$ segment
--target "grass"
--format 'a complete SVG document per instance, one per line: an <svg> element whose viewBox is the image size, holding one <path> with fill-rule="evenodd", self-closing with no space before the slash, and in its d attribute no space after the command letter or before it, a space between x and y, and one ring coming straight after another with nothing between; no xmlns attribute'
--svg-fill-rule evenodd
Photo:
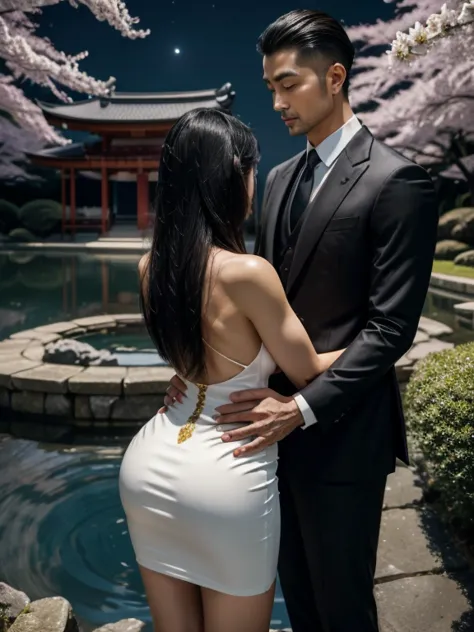
<svg viewBox="0 0 474 632"><path fill-rule="evenodd" d="M435 260L433 264L433 272L438 273L474 279L474 268L465 266L460 266L456 265L451 261Z"/></svg>

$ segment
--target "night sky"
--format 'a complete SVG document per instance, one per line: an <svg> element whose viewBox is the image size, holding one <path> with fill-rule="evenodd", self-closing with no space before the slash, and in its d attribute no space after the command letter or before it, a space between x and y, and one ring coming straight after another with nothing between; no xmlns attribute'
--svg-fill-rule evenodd
<svg viewBox="0 0 474 632"><path fill-rule="evenodd" d="M131 14L141 18L140 27L151 29L151 34L143 40L128 40L104 23L96 21L84 6L76 10L67 3L45 8L41 23L41 33L48 36L60 50L70 53L89 50L89 58L81 62L82 69L102 80L115 75L117 91L175 91L217 88L230 81L236 93L233 110L245 122L251 126L259 139L262 151L262 161L259 168L260 192L268 169L303 149L304 140L300 138L292 139L272 108L271 97L262 80L262 64L260 55L256 51L256 39L269 23L279 16L299 6L287 1L241 0L237 2L218 0L128 0L127 5ZM395 7L380 0L367 0L363 2L322 0L308 7L327 11L347 25L390 18ZM46 100L53 100L48 92L42 90L34 95ZM178 47L180 54L174 52Z"/></svg>

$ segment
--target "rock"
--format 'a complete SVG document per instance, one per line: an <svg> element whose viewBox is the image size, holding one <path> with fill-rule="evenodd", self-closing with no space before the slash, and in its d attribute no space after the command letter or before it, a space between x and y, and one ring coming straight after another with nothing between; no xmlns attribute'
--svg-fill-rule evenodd
<svg viewBox="0 0 474 632"><path fill-rule="evenodd" d="M13 588L2 582L0 582L0 606L5 606L4 617L11 620L15 619L24 609L30 602L28 596L24 593Z"/></svg>
<svg viewBox="0 0 474 632"><path fill-rule="evenodd" d="M470 213L466 213L453 228L451 234L451 238L471 245L472 247L474 244L474 208L472 208Z"/></svg>
<svg viewBox="0 0 474 632"><path fill-rule="evenodd" d="M468 244L454 240L446 240L437 242L435 252L435 259L442 260L448 260L452 261L460 254L469 250L470 250L470 246Z"/></svg>
<svg viewBox="0 0 474 632"><path fill-rule="evenodd" d="M119 399L115 396L91 396L89 400L93 418L100 420L106 420L111 418L111 411L112 405Z"/></svg>
<svg viewBox="0 0 474 632"><path fill-rule="evenodd" d="M76 319L73 321L75 325L86 328L87 330L91 330L99 328L108 328L115 327L117 323L115 317L110 315L103 315L99 316L95 316Z"/></svg>
<svg viewBox="0 0 474 632"><path fill-rule="evenodd" d="M440 218L438 224L438 241L453 239L453 232L456 227L464 221L474 215L474 208L469 207L455 209L443 214Z"/></svg>
<svg viewBox="0 0 474 632"><path fill-rule="evenodd" d="M129 367L124 382L124 389L125 395L132 395L151 394L160 395L164 394L171 378L175 373L170 367Z"/></svg>
<svg viewBox="0 0 474 632"><path fill-rule="evenodd" d="M455 265L471 267L474 267L474 250L470 250L465 252L458 255L454 260Z"/></svg>
<svg viewBox="0 0 474 632"><path fill-rule="evenodd" d="M3 362L0 354L0 386L9 388L13 388L12 377L17 374L23 371L36 367L40 363L35 362L19 357L19 360Z"/></svg>
<svg viewBox="0 0 474 632"><path fill-rule="evenodd" d="M11 398L11 408L18 412L38 414L44 414L44 394L35 392L23 391L13 391Z"/></svg>
<svg viewBox="0 0 474 632"><path fill-rule="evenodd" d="M388 476L387 481L384 500L384 509L402 508L412 505L418 505L422 502L423 493L420 481L409 467L399 466L394 473Z"/></svg>
<svg viewBox="0 0 474 632"><path fill-rule="evenodd" d="M45 413L49 415L66 417L70 417L72 413L72 401L67 396L60 394L47 394L45 400Z"/></svg>
<svg viewBox="0 0 474 632"><path fill-rule="evenodd" d="M412 508L387 510L383 512L379 543L376 576L377 580L405 576L413 573L463 570L467 567L467 563L454 545L451 538L436 515L431 511Z"/></svg>
<svg viewBox="0 0 474 632"><path fill-rule="evenodd" d="M74 417L77 419L92 419L92 414L89 397L79 395L74 398Z"/></svg>
<svg viewBox="0 0 474 632"><path fill-rule="evenodd" d="M20 354L30 345L30 341L26 340L18 340L6 339L0 343L0 363L1 361L1 355L15 353Z"/></svg>
<svg viewBox="0 0 474 632"><path fill-rule="evenodd" d="M428 355L437 352L442 351L453 348L455 344L433 339L431 340L414 346L407 354L408 359L415 361L422 359Z"/></svg>
<svg viewBox="0 0 474 632"><path fill-rule="evenodd" d="M0 408L9 408L10 406L10 392L7 388L0 387Z"/></svg>
<svg viewBox="0 0 474 632"><path fill-rule="evenodd" d="M43 361L44 351L44 346L42 345L33 344L25 349L22 354L23 357L28 359L32 361L41 362Z"/></svg>
<svg viewBox="0 0 474 632"><path fill-rule="evenodd" d="M419 330L420 330L426 333L431 337L440 337L445 335L449 335L453 334L453 329L443 323L421 316L419 323Z"/></svg>
<svg viewBox="0 0 474 632"><path fill-rule="evenodd" d="M9 632L79 632L79 627L74 617L70 603L66 600L60 597L53 597L38 600L30 603L28 608L28 612L19 616L11 627Z"/></svg>
<svg viewBox="0 0 474 632"><path fill-rule="evenodd" d="M45 393L66 393L68 390L68 380L85 369L81 367L63 365L49 364L42 364L39 366L23 371L19 374L12 376L12 382L15 388L22 390L28 390L37 391Z"/></svg>
<svg viewBox="0 0 474 632"><path fill-rule="evenodd" d="M419 329L418 330L414 339L413 344L418 344L422 342L427 342L429 339L429 335L425 332Z"/></svg>
<svg viewBox="0 0 474 632"><path fill-rule="evenodd" d="M125 367L87 367L79 374L71 378L68 383L68 387L71 392L79 394L100 395L120 395L122 392L122 384L127 372Z"/></svg>
<svg viewBox="0 0 474 632"><path fill-rule="evenodd" d="M108 624L94 630L94 632L139 632L145 627L145 623L136 619L131 618Z"/></svg>
<svg viewBox="0 0 474 632"><path fill-rule="evenodd" d="M24 340L37 341L45 344L56 341L60 338L59 334L46 332L35 329L21 331L11 335L10 338L13 340Z"/></svg>
<svg viewBox="0 0 474 632"><path fill-rule="evenodd" d="M77 325L73 322L58 322L40 326L35 328L38 331L49 333L53 333L64 334L71 331L77 329Z"/></svg>
<svg viewBox="0 0 474 632"><path fill-rule="evenodd" d="M73 339L63 339L47 345L44 350L43 360L47 362L70 365L93 366L118 366L118 358L108 350L97 350L89 344Z"/></svg>
<svg viewBox="0 0 474 632"><path fill-rule="evenodd" d="M112 414L112 419L117 420L134 420L145 421L155 416L158 410L162 405L162 396L143 395L141 396L131 396L117 401L113 407Z"/></svg>
<svg viewBox="0 0 474 632"><path fill-rule="evenodd" d="M454 310L459 313L465 315L470 315L474 316L474 301L468 301L470 302L459 303L454 305Z"/></svg>
<svg viewBox="0 0 474 632"><path fill-rule="evenodd" d="M129 314L114 314L114 318L118 324L143 324L144 320L142 314L138 313L133 313Z"/></svg>
<svg viewBox="0 0 474 632"><path fill-rule="evenodd" d="M414 363L412 360L408 359L406 355L397 361L395 365L396 375L399 382L403 383L408 381L413 371L414 367Z"/></svg>
<svg viewBox="0 0 474 632"><path fill-rule="evenodd" d="M474 619L468 595L472 593L473 579L467 575L447 576L432 575L406 578L381 584L376 587L375 593L378 607L381 632L447 632L453 630L460 632L468 632L474 629Z"/></svg>

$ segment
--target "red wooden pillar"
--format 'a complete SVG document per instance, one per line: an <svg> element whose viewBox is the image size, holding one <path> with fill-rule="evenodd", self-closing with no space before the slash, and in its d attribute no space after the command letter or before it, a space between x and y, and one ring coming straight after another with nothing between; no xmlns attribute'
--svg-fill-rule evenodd
<svg viewBox="0 0 474 632"><path fill-rule="evenodd" d="M108 313L109 299L109 265L107 261L101 261L102 300L102 310L104 313Z"/></svg>
<svg viewBox="0 0 474 632"><path fill-rule="evenodd" d="M76 271L76 258L73 256L71 260L71 310L73 317L76 315L77 299Z"/></svg>
<svg viewBox="0 0 474 632"><path fill-rule="evenodd" d="M64 168L61 171L61 189L62 209L61 230L63 238L64 238L66 227L66 193L67 195L66 188L66 174Z"/></svg>
<svg viewBox="0 0 474 632"><path fill-rule="evenodd" d="M149 202L149 195L148 172L137 173L137 228L140 230L145 230L148 224Z"/></svg>
<svg viewBox="0 0 474 632"><path fill-rule="evenodd" d="M62 288L63 308L63 313L67 314L68 310L68 294L69 272L68 259L62 258L62 268L63 284Z"/></svg>
<svg viewBox="0 0 474 632"><path fill-rule="evenodd" d="M76 228L76 180L75 169L71 167L70 174L70 222L71 232L74 237Z"/></svg>
<svg viewBox="0 0 474 632"><path fill-rule="evenodd" d="M109 202L109 189L108 174L106 166L102 166L101 173L102 173L101 184L101 198L102 202L101 225L101 234L104 235L107 231L108 220Z"/></svg>

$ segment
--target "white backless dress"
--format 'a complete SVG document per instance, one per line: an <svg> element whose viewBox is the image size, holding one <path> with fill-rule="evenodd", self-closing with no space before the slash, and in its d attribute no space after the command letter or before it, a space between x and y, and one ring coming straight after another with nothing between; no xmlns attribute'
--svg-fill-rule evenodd
<svg viewBox="0 0 474 632"><path fill-rule="evenodd" d="M225 443L220 439L225 430L239 427L243 424L229 424L219 427L213 417L216 407L229 402L229 395L234 391L265 387L276 366L264 345L248 367L229 359L243 368L239 374L224 382L207 386L187 382L187 396L182 404L177 403L165 413L158 414L145 424L131 442L124 456L119 477L120 496L126 514L130 536L138 563L145 568L224 593L237 596L249 596L268 591L276 577L280 532L279 500L276 475L277 459L277 444L249 456L234 457L233 451L251 439Z"/></svg>

